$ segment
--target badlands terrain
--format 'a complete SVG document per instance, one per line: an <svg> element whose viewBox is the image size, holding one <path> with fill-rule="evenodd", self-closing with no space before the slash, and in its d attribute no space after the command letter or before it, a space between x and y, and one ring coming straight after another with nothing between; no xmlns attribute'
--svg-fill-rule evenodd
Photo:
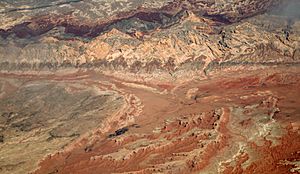
<svg viewBox="0 0 300 174"><path fill-rule="evenodd" d="M300 172L300 1L295 0L117 0L1 0L0 5L0 174L22 174L26 173L41 174L103 174L117 173L150 174L154 173L187 174L296 174Z"/></svg>

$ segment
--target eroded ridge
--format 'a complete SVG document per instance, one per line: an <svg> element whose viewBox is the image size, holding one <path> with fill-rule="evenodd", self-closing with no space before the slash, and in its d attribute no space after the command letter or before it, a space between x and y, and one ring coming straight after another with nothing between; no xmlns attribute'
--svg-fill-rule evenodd
<svg viewBox="0 0 300 174"><path fill-rule="evenodd" d="M207 173L252 173L265 174L299 173L300 159L299 129L300 83L300 0L193 0L76 0L28 0L24 1L12 0L1 0L0 5L0 173L8 174L39 173Z"/></svg>
<svg viewBox="0 0 300 174"><path fill-rule="evenodd" d="M121 3L113 2L109 3L94 1L77 2L65 1L57 3L71 3L68 5L64 4L60 7L31 10L20 12L1 13L4 26L0 26L0 71L53 71L69 69L95 69L118 75L123 74L133 74L137 73L145 75L160 73L163 78L178 78L189 74L206 75L217 69L242 67L253 68L283 65L285 66L298 65L300 60L299 39L299 15L296 10L287 14L291 6L300 7L299 1L289 3L285 2L277 11L273 12L272 8L277 6L279 0L263 0L238 1L231 3L220 0L212 2L208 1L163 1L150 3L146 1L131 3L131 7ZM25 8L22 4L2 2L2 6L12 10ZM42 6L48 3L43 1L38 6ZM30 1L29 8L36 5ZM86 7L94 7L91 11Z"/></svg>
<svg viewBox="0 0 300 174"><path fill-rule="evenodd" d="M88 172L119 173L158 173L195 173L199 172L226 173L292 173L298 170L295 161L299 160L299 117L298 109L294 110L287 109L300 103L295 97L300 95L297 89L299 74L284 74L272 73L261 78L254 75L247 75L241 78L233 75L229 78L214 79L207 82L191 83L186 83L180 87L166 93L153 93L153 90L123 86L122 89L128 92L134 90L144 106L142 111L131 124L108 130L108 132L98 136L97 141L86 143L81 143L68 150L44 159L36 173L54 172L63 173L84 173ZM161 106L154 109L156 95L161 96ZM285 91L286 86L289 86L289 92ZM119 83L115 86L121 87ZM171 97L176 94L176 98Z"/></svg>

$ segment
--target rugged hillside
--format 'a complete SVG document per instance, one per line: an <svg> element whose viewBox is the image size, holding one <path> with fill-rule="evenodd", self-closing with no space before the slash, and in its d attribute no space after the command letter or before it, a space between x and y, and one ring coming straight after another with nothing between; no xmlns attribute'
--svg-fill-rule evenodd
<svg viewBox="0 0 300 174"><path fill-rule="evenodd" d="M256 0L230 2L218 0L218 1L169 1L150 2L146 1L130 2L80 1L56 1L51 3L43 2L21 3L17 2L9 3L5 1L0 4L4 7L1 13L1 30L0 65L2 70L52 70L73 67L87 68L92 67L107 70L148 73L155 71L165 71L172 73L177 70L186 69L196 69L200 72L207 72L219 66L224 66L252 64L272 65L282 63L299 63L299 22L298 18L282 15L280 8L278 13L262 13L280 3L275 0L260 1Z"/></svg>
<svg viewBox="0 0 300 174"><path fill-rule="evenodd" d="M300 89L300 1L296 0L106 0L1 0L0 8L0 173L64 173L207 173L266 174L299 173L300 150Z"/></svg>

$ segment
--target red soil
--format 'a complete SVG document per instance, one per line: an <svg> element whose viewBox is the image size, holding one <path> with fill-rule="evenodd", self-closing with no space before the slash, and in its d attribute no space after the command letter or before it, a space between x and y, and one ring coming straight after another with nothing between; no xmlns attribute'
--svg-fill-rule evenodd
<svg viewBox="0 0 300 174"><path fill-rule="evenodd" d="M142 112L135 117L135 123L139 127L129 126L129 131L123 135L113 138L108 138L108 134L120 127L113 127L107 132L95 134L96 140L92 141L86 139L64 151L45 158L40 164L40 168L34 173L47 173L51 172L64 173L120 173L124 172L153 173L157 172L166 173L191 173L205 171L228 173L291 173L292 165L285 165L281 162L285 160L291 161L300 160L299 108L300 104L299 96L300 71L292 71L285 73L270 72L266 73L258 72L250 72L245 75L224 75L209 80L195 81L183 84L178 88L173 84L157 85L159 91L167 89L173 93L161 94L142 89L124 86L120 80L95 76L91 73L89 78L93 77L97 81L106 80L115 85L117 90L121 91L125 94L133 94L141 100L143 107ZM278 135L270 132L259 137L264 141L263 145L248 137L246 129L250 131L261 131L257 128L261 125L272 125L273 121L264 121L264 115L272 117L276 124L281 126L275 129L283 133L278 139L278 145L274 143L266 137ZM246 148L252 151L245 150L234 157L227 152L234 150L239 143L244 143ZM185 95L190 88L198 88L197 98L187 99ZM233 111L241 108L241 117L234 116ZM124 122L131 112L121 116ZM64 80L63 77L50 77L56 80ZM220 167L221 162L224 168L219 171ZM117 122L113 123L117 126L121 124ZM224 158L234 162L227 162ZM241 135L236 134L241 131Z"/></svg>

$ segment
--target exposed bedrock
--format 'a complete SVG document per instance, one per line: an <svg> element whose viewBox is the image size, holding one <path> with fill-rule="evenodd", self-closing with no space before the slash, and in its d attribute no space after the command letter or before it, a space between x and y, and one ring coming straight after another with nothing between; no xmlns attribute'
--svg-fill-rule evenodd
<svg viewBox="0 0 300 174"><path fill-rule="evenodd" d="M86 135L99 126L109 115L118 111L124 103L122 96L116 92L103 89L99 89L95 86L86 86L78 81L75 83L62 82L56 81L43 80L32 83L25 79L17 79L0 77L0 136L0 152L1 156L0 163L0 173L6 174L13 173L28 173L38 167L37 164L40 159L47 155L61 150L82 136Z"/></svg>
<svg viewBox="0 0 300 174"><path fill-rule="evenodd" d="M80 2L70 2L63 14L58 7L55 12L51 13L52 7L41 8L37 11L51 11L46 15L32 15L36 13L35 9L20 10L20 14L26 16L17 23L13 23L8 27L9 23L6 19L15 19L19 15L19 10L12 12L1 12L5 26L1 26L0 59L1 70L8 71L23 70L54 70L68 68L96 68L102 70L109 70L136 73L147 73L160 72L171 73L173 76L185 69L204 74L209 73L214 67L219 68L223 66L245 66L260 65L264 66L286 64L297 64L299 60L299 44L300 24L296 11L290 14L286 12L291 5L282 5L275 8L276 1L244 1L226 4L228 2L218 1L203 1L199 2L185 1L157 4L156 8L151 8L142 6L133 10L123 10L105 15L99 12L100 17L85 15L81 16L73 11L69 13L67 9L86 10L85 8L77 6ZM227 21L217 20L212 16L216 13L223 16ZM13 9L14 3L10 4L2 2L2 6L9 6ZM206 9L210 11L200 13L201 9ZM261 14L251 18L254 14ZM263 13L268 9L268 13Z"/></svg>
<svg viewBox="0 0 300 174"><path fill-rule="evenodd" d="M125 71L132 72L144 72L151 73L154 71L167 71L171 72L183 69L194 69L200 71L206 71L217 65L266 65L297 64L299 61L299 21L293 22L288 40L282 30L287 24L284 19L266 16L262 16L234 25L227 26L221 30L219 28L211 26L210 23L205 23L206 19L195 17L192 13L180 24L176 25L171 28L152 33L151 35L130 35L114 28L109 32L86 41L79 38L68 38L71 36L66 36L50 32L40 37L30 40L16 40L10 37L2 40L0 51L1 70L53 70L67 68L95 68ZM225 38L220 34L220 30L225 33Z"/></svg>
<svg viewBox="0 0 300 174"><path fill-rule="evenodd" d="M0 173L95 173L225 173L278 174L299 172L300 126L300 90L300 0L294 0L51 0L0 0Z"/></svg>
<svg viewBox="0 0 300 174"><path fill-rule="evenodd" d="M276 72L275 70L252 71L245 73L224 73L220 76L206 81L196 80L176 86L172 84L158 85L153 88L146 87L145 84L124 83L115 85L128 93L134 92L143 104L142 112L135 117L136 123L125 127L112 128L102 136L95 135L98 139L94 141L84 141L76 143L66 150L47 157L40 163L40 167L34 173L47 173L51 172L66 173L179 173L290 173L300 170L296 167L299 161L299 110L296 106L300 103L298 99L300 94L298 90L299 80L299 70L291 71L281 71ZM171 90L167 85L174 86ZM122 117L126 117L125 113Z"/></svg>
<svg viewBox="0 0 300 174"><path fill-rule="evenodd" d="M135 10L122 12L91 21L84 21L84 22L77 17L69 13L63 14L52 14L45 16L35 16L30 19L10 27L2 28L0 34L4 38L11 34L15 34L16 36L21 38L37 36L43 34L56 27L65 27L65 33L70 33L77 36L90 37L94 37L112 28L116 28L121 27L121 29L128 33L135 31L126 30L126 27L133 27L137 30L143 32L149 31L159 28L166 28L178 22L186 16L187 11L191 11L200 16L205 16L222 23L232 23L253 15L265 12L269 8L275 5L280 0L265 0L261 1L255 0L241 1L237 1L233 3L229 2L225 2L220 0L216 1L198 1L190 0L186 1L170 2L169 4L156 9L148 8L142 8ZM13 12L35 10L37 7L20 8L3 11L1 14L4 16L9 16ZM121 23L131 23L140 21L140 26L125 26ZM60 3L56 5L64 5L64 3ZM42 6L37 8L44 8Z"/></svg>

